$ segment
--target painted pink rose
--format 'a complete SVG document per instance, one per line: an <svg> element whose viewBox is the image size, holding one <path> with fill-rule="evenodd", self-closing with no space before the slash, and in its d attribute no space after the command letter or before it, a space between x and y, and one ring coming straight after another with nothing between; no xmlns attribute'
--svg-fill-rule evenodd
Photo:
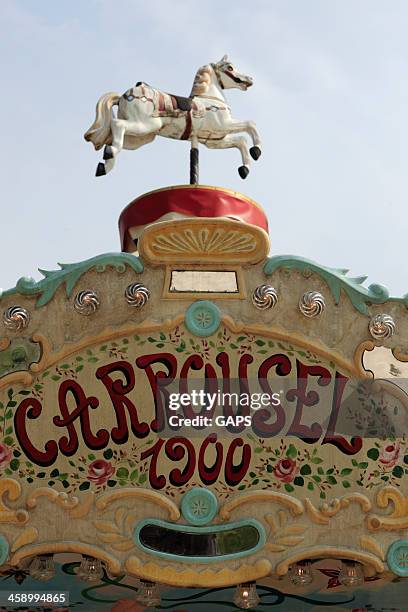
<svg viewBox="0 0 408 612"><path fill-rule="evenodd" d="M10 448L6 445L2 443L0 443L0 469L6 467L11 460L12 456L12 452Z"/></svg>
<svg viewBox="0 0 408 612"><path fill-rule="evenodd" d="M100 459L92 462L88 467L88 472L87 476L88 480L89 480L97 485L103 484L113 475L115 470L110 462L102 459Z"/></svg>
<svg viewBox="0 0 408 612"><path fill-rule="evenodd" d="M394 466L398 461L400 457L401 453L400 445L396 443L391 443L382 448L380 453L379 460L381 463L390 468Z"/></svg>
<svg viewBox="0 0 408 612"><path fill-rule="evenodd" d="M274 468L274 473L275 477L285 483L292 482L299 470L299 469L295 461L289 458L285 458L280 460Z"/></svg>

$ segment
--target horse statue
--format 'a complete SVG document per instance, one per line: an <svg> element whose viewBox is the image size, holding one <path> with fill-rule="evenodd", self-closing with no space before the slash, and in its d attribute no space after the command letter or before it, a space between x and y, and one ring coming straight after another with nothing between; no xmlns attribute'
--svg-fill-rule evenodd
<svg viewBox="0 0 408 612"><path fill-rule="evenodd" d="M198 156L198 142L212 149L238 148L241 152L242 164L238 169L239 175L244 179L248 176L250 165L250 155L255 161L261 156L261 141L255 125L252 121L239 121L232 118L230 109L224 96L223 89L237 88L246 91L253 83L253 78L239 73L228 59L226 54L219 62L206 65L197 71L189 98L166 93L154 88L143 82L138 82L121 96L113 92L109 92L101 96L97 103L95 120L84 136L86 140L92 142L97 151L105 146L103 155L104 163L98 163L96 176L105 175L113 169L116 157L122 149L134 149L151 142L158 135L174 139L190 141ZM243 131L249 135L253 144L249 150ZM116 115L113 111L113 105L118 107Z"/></svg>

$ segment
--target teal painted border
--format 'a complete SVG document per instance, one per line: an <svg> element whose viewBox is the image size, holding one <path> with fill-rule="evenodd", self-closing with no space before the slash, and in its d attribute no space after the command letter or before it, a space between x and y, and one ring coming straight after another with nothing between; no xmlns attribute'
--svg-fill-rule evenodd
<svg viewBox="0 0 408 612"><path fill-rule="evenodd" d="M67 298L70 297L75 286L83 274L94 268L99 273L106 271L107 266L111 266L116 269L119 274L125 272L127 265L137 273L143 272L144 267L142 261L136 256L126 253L108 253L96 256L85 261L71 264L59 264L60 270L49 271L38 269L44 277L39 282L29 277L23 277L17 282L16 287L0 293L0 298L10 295L18 294L27 296L40 295L36 303L36 307L40 307L46 305L53 297L61 285L65 284Z"/></svg>
<svg viewBox="0 0 408 612"><path fill-rule="evenodd" d="M133 538L136 545L146 553L165 559L188 563L192 562L203 563L214 563L232 559L236 559L251 555L259 550L265 545L266 539L265 530L261 523L254 519L248 519L220 525L212 525L205 527L197 527L181 524L177 524L157 519L145 519L138 523L134 531ZM205 534L213 534L218 532L245 526L252 526L256 528L259 534L259 541L257 545L249 550L216 557L184 557L177 555L155 551L143 545L140 540L140 530L147 525L155 525L181 532L189 532Z"/></svg>
<svg viewBox="0 0 408 612"><path fill-rule="evenodd" d="M7 540L4 536L0 534L0 565L3 565L7 560L9 556L9 544Z"/></svg>
<svg viewBox="0 0 408 612"><path fill-rule="evenodd" d="M333 296L335 303L338 304L340 299L341 289L345 292L356 309L361 313L368 316L368 304L383 304L388 300L402 302L408 308L408 294L400 298L390 298L387 288L378 284L372 284L367 288L361 285L368 278L365 276L353 278L347 277L348 269L339 269L327 268L305 258L289 255L282 255L269 258L264 265L264 274L271 275L277 270L282 268L299 270L305 275L312 272L320 276L327 284Z"/></svg>
<svg viewBox="0 0 408 612"><path fill-rule="evenodd" d="M205 525L212 521L216 515L218 510L218 501L216 496L211 490L200 487L195 487L189 490L183 497L181 503L181 512L186 521L192 525L201 526ZM207 512L204 516L198 516L194 512L192 505L195 501L202 501L209 506Z"/></svg>
<svg viewBox="0 0 408 612"><path fill-rule="evenodd" d="M189 331L195 335L201 337L208 337L215 333L219 327L221 322L221 313L219 308L213 302L206 300L199 300L190 305L187 310L185 316L185 324ZM195 317L199 309L209 312L207 313L214 318L212 324L207 327L202 327L196 323Z"/></svg>
<svg viewBox="0 0 408 612"><path fill-rule="evenodd" d="M408 555L408 539L402 540L403 539L393 542L389 548L387 552L387 562L389 567L392 572L398 576L404 577L408 577L408 564L403 567L398 563L397 556L399 548L406 548L406 554Z"/></svg>

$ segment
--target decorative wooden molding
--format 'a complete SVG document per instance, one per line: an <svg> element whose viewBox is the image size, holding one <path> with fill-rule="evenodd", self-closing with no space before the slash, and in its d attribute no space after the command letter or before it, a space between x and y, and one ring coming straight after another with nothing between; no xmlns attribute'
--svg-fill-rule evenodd
<svg viewBox="0 0 408 612"><path fill-rule="evenodd" d="M380 531L378 530L392 531L408 529L408 496L404 496L402 492L394 487L390 486L384 488L377 493L376 503L379 508L388 509L392 503L394 506L394 511L386 515L381 515L373 514L368 517L367 526L370 531Z"/></svg>
<svg viewBox="0 0 408 612"><path fill-rule="evenodd" d="M5 337L0 339L0 351L6 350L9 346L11 341L10 340L10 339Z"/></svg>
<svg viewBox="0 0 408 612"><path fill-rule="evenodd" d="M45 335L38 333L32 335L31 341L35 343L39 343L41 348L41 356L39 361L31 364L30 363L29 370L23 370L10 373L0 378L0 390L5 387L18 383L24 386L29 386L33 383L36 373L40 372L47 367L47 360L48 356L51 352L50 343ZM1 350L1 343L0 346L0 351Z"/></svg>
<svg viewBox="0 0 408 612"><path fill-rule="evenodd" d="M72 518L84 518L90 511L95 501L95 497L93 492L88 493L80 499L78 497L74 496L69 497L66 493L57 491L48 487L41 487L31 492L27 498L26 503L26 508L31 509L37 507L38 499L45 498L50 502L68 511L68 515Z"/></svg>
<svg viewBox="0 0 408 612"><path fill-rule="evenodd" d="M10 559L10 564L17 567L25 558L45 554L70 553L77 553L97 558L105 563L108 571L114 575L118 575L121 570L121 564L119 560L105 551L101 548L84 543L60 540L62 541L44 543L33 545L19 549Z"/></svg>
<svg viewBox="0 0 408 612"><path fill-rule="evenodd" d="M367 550L377 556L383 561L385 560L385 555L383 550L381 546L375 539L370 536L360 536L359 541L361 548Z"/></svg>
<svg viewBox="0 0 408 612"><path fill-rule="evenodd" d="M328 503L324 503L318 508L315 507L309 498L306 498L304 502L306 512L312 521L317 524L326 525L330 524L330 519L343 509L349 507L350 503L356 503L360 505L362 512L368 512L371 510L372 506L370 499L365 495L358 493L352 493L339 498L335 498Z"/></svg>
<svg viewBox="0 0 408 612"><path fill-rule="evenodd" d="M88 515L95 501L95 495L93 492L89 492L82 496L79 504L69 510L69 517L76 519L83 518Z"/></svg>
<svg viewBox="0 0 408 612"><path fill-rule="evenodd" d="M237 508L245 504L258 502L263 503L274 503L283 506L289 510L294 516L303 514L304 510L302 502L286 494L272 491L258 490L257 491L245 493L235 497L230 501L226 502L221 508L219 512L219 516L222 521L229 520L232 512Z"/></svg>
<svg viewBox="0 0 408 612"><path fill-rule="evenodd" d="M150 562L144 564L138 557L130 556L125 563L125 570L129 573L142 579L160 582L166 584L170 584L174 586L191 587L213 587L215 588L235 585L244 582L252 581L263 578L271 573L272 569L272 563L267 559L261 559L252 564L243 563L237 569L225 568L218 569L206 568L200 571L196 571L190 567L180 570L180 564L176 572L173 565L169 565L165 566Z"/></svg>
<svg viewBox="0 0 408 612"><path fill-rule="evenodd" d="M121 507L116 510L113 521L103 520L94 521L94 525L98 531L98 538L109 545L114 549L120 551L129 551L135 547L132 536L137 519L135 514L127 511L129 510L125 507Z"/></svg>
<svg viewBox="0 0 408 612"><path fill-rule="evenodd" d="M275 570L276 574L280 577L284 576L288 573L290 566L304 559L312 559L321 558L326 559L330 558L339 559L348 559L356 561L365 566L365 572L368 577L384 571L384 563L376 555L356 549L346 548L334 546L313 546L303 548L302 550L292 554L276 565Z"/></svg>
<svg viewBox="0 0 408 612"><path fill-rule="evenodd" d="M38 539L38 530L33 527L27 527L14 541L11 547L11 552L15 552L17 550L22 547L33 543Z"/></svg>
<svg viewBox="0 0 408 612"><path fill-rule="evenodd" d="M398 347L394 349L393 348L392 352L395 358L399 361L404 362L408 362L408 347L402 348L404 347Z"/></svg>
<svg viewBox="0 0 408 612"><path fill-rule="evenodd" d="M27 511L22 509L12 509L7 506L4 500L6 494L9 501L13 502L18 500L22 493L22 488L20 483L16 480L9 478L2 478L0 481L0 523L16 523L20 525L27 523L29 516Z"/></svg>
<svg viewBox="0 0 408 612"><path fill-rule="evenodd" d="M296 546L301 543L305 539L303 534L307 531L308 526L304 524L288 524L288 513L282 510L278 510L278 525L276 522L274 515L267 513L264 518L270 527L270 532L269 537L274 541L270 542L267 542L265 546L268 551L273 552L282 552L288 547Z"/></svg>
<svg viewBox="0 0 408 612"><path fill-rule="evenodd" d="M110 327L106 328L97 335L87 336L75 343L70 344L59 351L53 352L49 339L42 334L37 333L32 336L33 341L42 343L42 354L40 362L30 365L30 372L17 372L7 375L0 380L0 389L18 382L25 386L30 386L34 380L33 373L40 373L51 366L82 350L119 337L136 333L140 334L158 331L169 331L184 323L184 313L171 319L165 319L161 322L146 320L139 324L127 324L114 328ZM363 378L372 378L372 374L364 369L362 362L362 355L367 348L368 343L361 344L356 350L353 362L347 359L335 351L328 350L318 342L312 341L305 336L297 333L288 333L276 328L269 327L259 324L249 325L241 321L235 321L228 315L223 314L220 321L233 333L246 333L260 335L275 340L287 342L300 348L304 348L314 353L325 360L334 362L343 370L350 375ZM361 355L356 359L357 354Z"/></svg>
<svg viewBox="0 0 408 612"><path fill-rule="evenodd" d="M154 265L177 263L177 265L214 263L223 264L255 264L265 260L269 252L269 239L267 233L257 226L225 218L192 218L178 219L176 224L174 220L157 222L145 228L139 242L140 258Z"/></svg>
<svg viewBox="0 0 408 612"><path fill-rule="evenodd" d="M50 502L59 506L64 509L71 510L75 508L79 505L79 499L76 497L69 497L66 493L57 491L50 488L42 487L32 491L27 498L26 503L26 508L31 509L36 508L38 499L44 497Z"/></svg>
<svg viewBox="0 0 408 612"><path fill-rule="evenodd" d="M123 501L126 499L134 499L138 501L144 500L159 506L168 512L168 514L171 520L176 521L180 518L180 511L176 504L167 497L156 491L148 489L138 488L122 488L122 489L104 494L96 500L96 508L99 510L105 510L108 505L118 501Z"/></svg>

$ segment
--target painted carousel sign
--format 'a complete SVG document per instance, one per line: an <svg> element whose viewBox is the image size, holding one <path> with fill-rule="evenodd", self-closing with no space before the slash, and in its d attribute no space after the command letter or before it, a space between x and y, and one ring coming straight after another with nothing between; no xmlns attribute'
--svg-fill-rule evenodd
<svg viewBox="0 0 408 612"><path fill-rule="evenodd" d="M407 576L408 452L405 434L408 397L402 379L376 381L367 363L380 346L403 368L408 358L408 297L393 298L382 285L362 286L363 280L294 256L269 256L268 223L259 204L226 189L201 186L194 183L160 190L135 199L122 213L119 222L123 250L44 272L41 281L24 278L0 296L0 502L1 560L5 572L25 571L43 577L35 562L50 563L50 556L68 553L84 556L78 573L89 580L121 581L124 575L143 580L144 603L157 602L151 591L153 581L181 587L238 587L235 605L248 608L257 602L253 581L292 575L294 584L308 584L314 560L336 560L343 563L343 584L383 575ZM176 99L140 82L119 99L108 93L98 104L96 123L86 136L105 151L106 172L123 145L134 149L158 134L182 138L190 121L189 139L194 146L203 140L223 146L242 125L231 121L221 90L231 86L247 87L251 82L224 59L199 71L187 109ZM253 157L260 142L255 129L247 123L254 140ZM192 178L197 174L197 155L192 155ZM110 113L114 103L120 104L117 117Z"/></svg>

